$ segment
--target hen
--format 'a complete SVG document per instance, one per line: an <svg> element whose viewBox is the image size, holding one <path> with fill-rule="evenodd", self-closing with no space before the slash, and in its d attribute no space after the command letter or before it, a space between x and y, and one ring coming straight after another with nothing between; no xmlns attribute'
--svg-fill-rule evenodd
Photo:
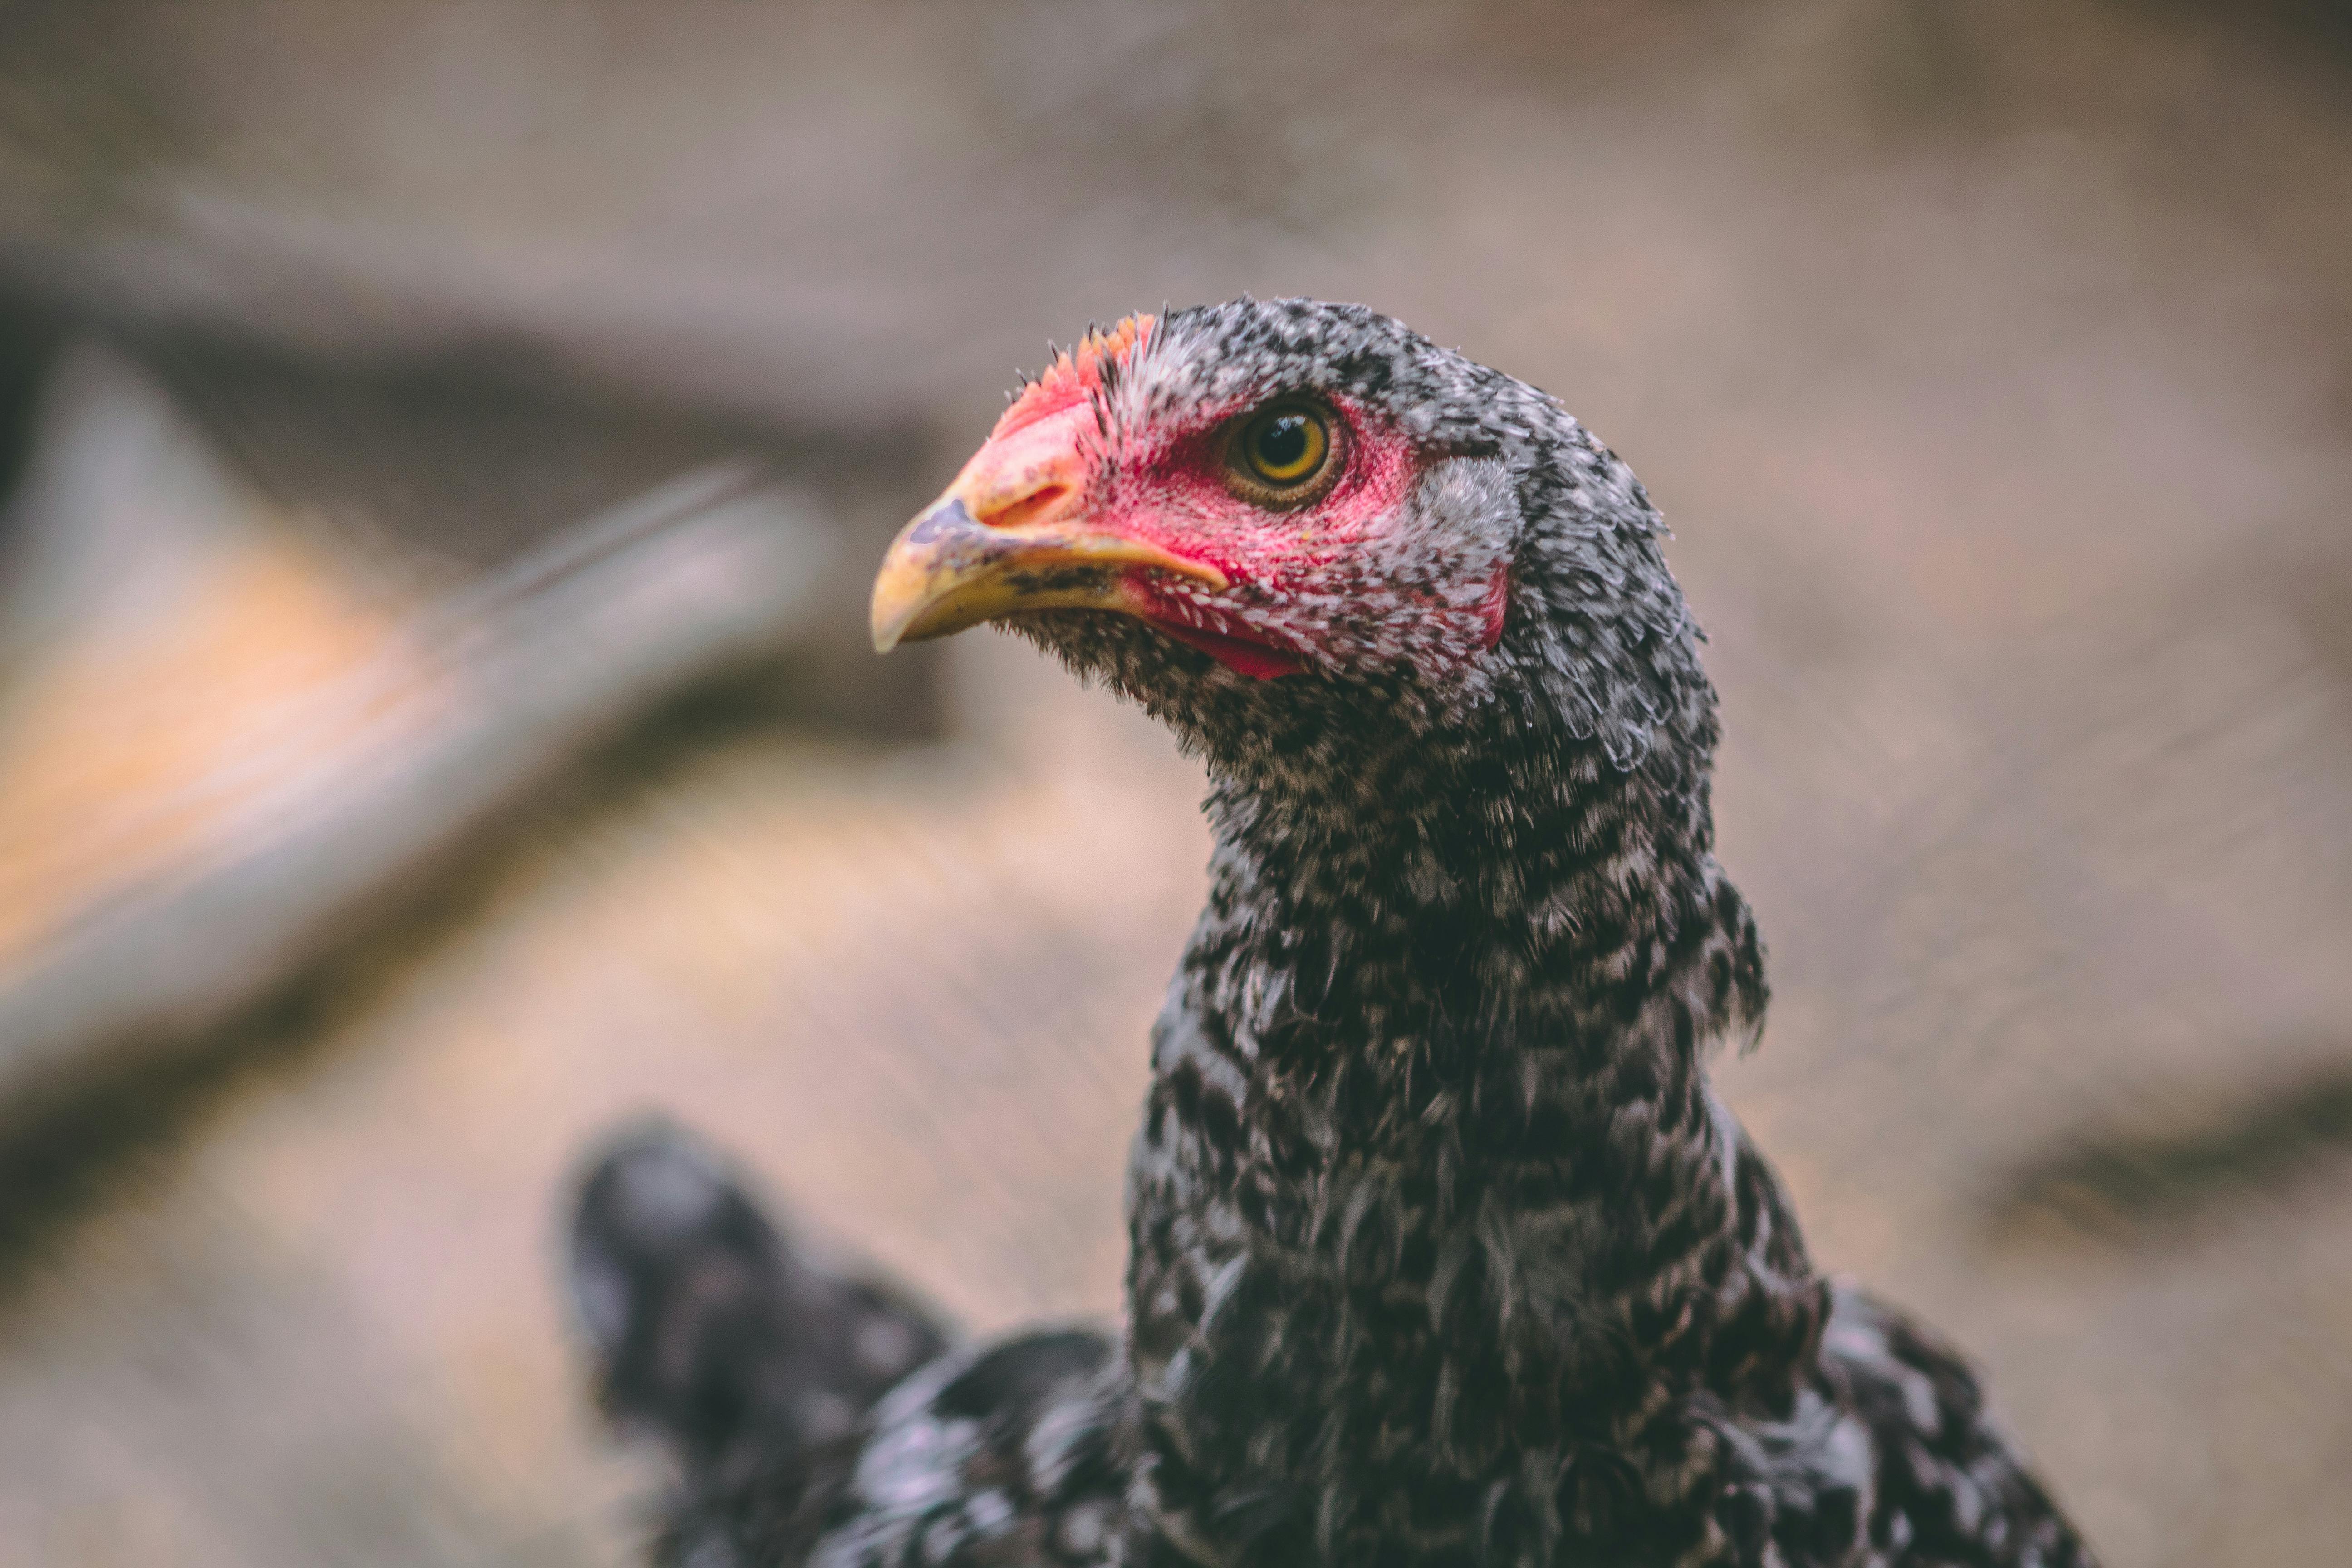
<svg viewBox="0 0 2352 1568"><path fill-rule="evenodd" d="M1707 1083L1709 1051L1759 1031L1768 994L1755 922L1713 856L1709 794L1716 700L1643 487L1552 398L1357 306L1243 300L1092 332L1019 395L978 455L890 549L874 594L877 647L999 619L1156 714L1209 766L1211 893L1152 1034L1152 1079L1129 1169L1129 1322L1123 1338L1066 1332L954 1350L928 1316L884 1289L827 1276L779 1239L711 1161L671 1135L633 1142L592 1177L576 1224L576 1273L610 1407L676 1436L688 1482L660 1551L689 1568L1012 1563L1462 1565L1614 1564L2088 1564L2091 1556L1995 1423L1957 1354L1896 1313L1815 1273L1779 1180Z"/></svg>

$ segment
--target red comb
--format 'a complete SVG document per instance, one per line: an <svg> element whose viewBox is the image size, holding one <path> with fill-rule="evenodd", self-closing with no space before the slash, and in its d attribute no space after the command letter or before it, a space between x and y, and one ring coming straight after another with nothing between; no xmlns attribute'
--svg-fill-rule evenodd
<svg viewBox="0 0 2352 1568"><path fill-rule="evenodd" d="M1135 348L1147 339L1156 321L1150 313L1125 317L1107 331L1090 330L1076 345L1056 353L1051 363L1007 408L992 433L993 439L1082 402L1102 383L1106 363L1125 364Z"/></svg>

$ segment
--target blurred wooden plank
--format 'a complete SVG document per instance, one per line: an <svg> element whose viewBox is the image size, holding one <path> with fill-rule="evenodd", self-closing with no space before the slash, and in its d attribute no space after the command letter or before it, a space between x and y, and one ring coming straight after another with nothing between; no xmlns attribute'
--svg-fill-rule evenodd
<svg viewBox="0 0 2352 1568"><path fill-rule="evenodd" d="M0 1136L74 1090L179 1056L394 910L554 774L682 690L776 658L804 634L839 534L810 495L767 466L743 461L699 469L567 531L415 618L379 658L310 693L278 720L276 734L183 793L228 801L197 824L171 865L16 960L0 978Z"/></svg>

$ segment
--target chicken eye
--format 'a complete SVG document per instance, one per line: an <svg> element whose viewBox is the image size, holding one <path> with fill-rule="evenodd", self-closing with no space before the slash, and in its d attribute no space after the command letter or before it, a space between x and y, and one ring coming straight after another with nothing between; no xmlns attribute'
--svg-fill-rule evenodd
<svg viewBox="0 0 2352 1568"><path fill-rule="evenodd" d="M1311 484L1323 474L1333 446L1328 424L1321 415L1311 409L1291 406L1266 410L1253 417L1241 432L1236 449L1237 465L1245 479L1286 498Z"/></svg>

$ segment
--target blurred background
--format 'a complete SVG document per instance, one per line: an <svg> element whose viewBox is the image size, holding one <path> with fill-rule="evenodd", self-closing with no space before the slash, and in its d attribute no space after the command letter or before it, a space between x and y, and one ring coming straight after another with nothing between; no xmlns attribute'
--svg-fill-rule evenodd
<svg viewBox="0 0 2352 1568"><path fill-rule="evenodd" d="M2089 1534L2118 1568L2335 1561L2352 1522L2352 11L2320 0L1434 0L1418 5L507 0L0 0L0 1565L624 1564L660 1478L595 1423L557 1268L566 1184L616 1122L662 1111L731 1149L807 1235L878 1259L979 1329L1118 1310L1120 1173L1157 999L1201 890L1200 779L1160 734L991 632L877 661L863 647L865 586L883 542L986 432L1014 374L1096 319L1247 291L1362 299L1552 391L1633 462L1665 510L1724 697L1723 853L1763 915L1778 998L1761 1053L1721 1065L1724 1087L1795 1188L1817 1252L1960 1339Z"/></svg>

